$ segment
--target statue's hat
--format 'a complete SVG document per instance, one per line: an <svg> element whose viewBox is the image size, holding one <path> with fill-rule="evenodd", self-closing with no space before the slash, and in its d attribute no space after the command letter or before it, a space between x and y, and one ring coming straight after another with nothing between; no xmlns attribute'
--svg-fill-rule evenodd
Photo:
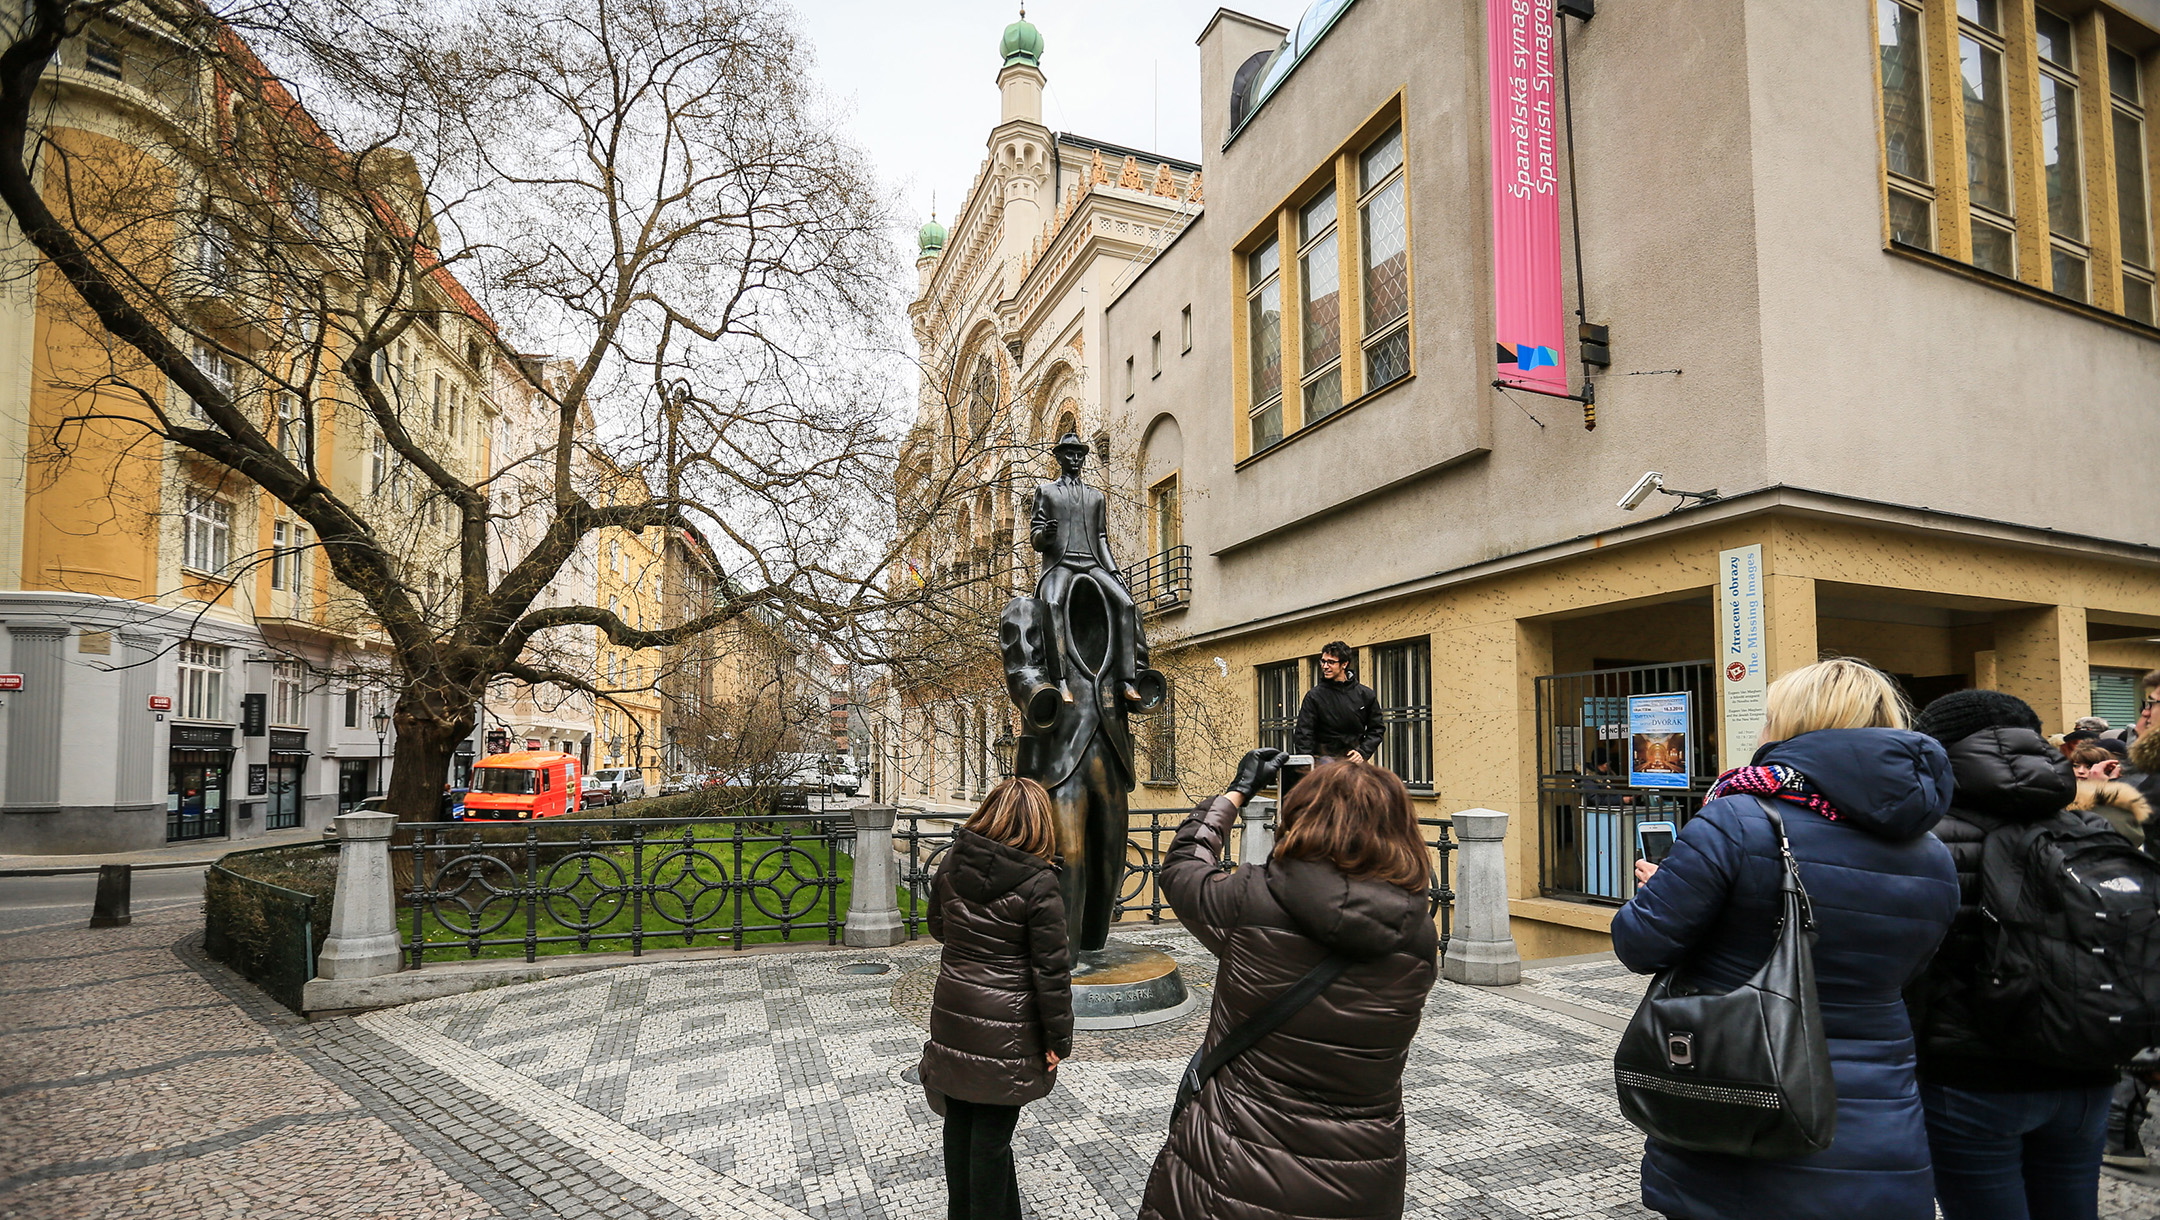
<svg viewBox="0 0 2160 1220"><path fill-rule="evenodd" d="M1062 453L1069 450L1078 450L1084 455L1091 451L1090 446L1085 442L1074 432L1067 432L1060 439L1053 449L1053 453Z"/></svg>

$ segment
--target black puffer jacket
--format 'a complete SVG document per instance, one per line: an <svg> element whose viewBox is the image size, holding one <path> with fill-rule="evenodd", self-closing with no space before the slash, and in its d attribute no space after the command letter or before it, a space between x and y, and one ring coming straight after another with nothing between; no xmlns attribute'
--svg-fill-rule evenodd
<svg viewBox="0 0 2160 1220"><path fill-rule="evenodd" d="M1400 1077L1436 972L1437 940L1426 895L1379 882L1351 881L1329 864L1289 859L1217 873L1212 864L1236 809L1218 797L1184 823L1162 868L1161 883L1184 925L1221 958L1206 1046L1257 1013L1333 950L1353 963L1326 991L1214 1076L1176 1121L1152 1170L1140 1211L1141 1220L1287 1220L1292 1217L1400 1217L1404 1206L1406 1159Z"/></svg>
<svg viewBox="0 0 2160 1220"><path fill-rule="evenodd" d="M1370 688L1351 679L1338 682L1322 679L1303 698L1293 734L1293 753L1342 758L1355 748L1370 762L1381 746L1383 719L1376 693Z"/></svg>
<svg viewBox="0 0 2160 1220"><path fill-rule="evenodd" d="M1960 888L1960 912L1923 976L1905 992L1918 1042L1919 1076L1926 1083L1981 1092L2023 1092L2092 1087L2110 1082L2112 1074L2067 1071L2022 1060L1997 1047L1981 1030L1973 1016L1967 991L1983 972L1984 940L1980 872L1985 836L1995 828L2061 816L2077 795L2076 775L2059 751L2036 733L2022 728L1995 726L1946 745L1956 783L1951 809L1933 831L1950 848Z"/></svg>
<svg viewBox="0 0 2160 1220"><path fill-rule="evenodd" d="M1020 1105L1047 1095L1054 1084L1044 1053L1070 1054L1073 1028L1066 916L1055 868L1049 861L962 828L934 880L928 925L943 949L919 1076L927 1090L981 1104Z"/></svg>

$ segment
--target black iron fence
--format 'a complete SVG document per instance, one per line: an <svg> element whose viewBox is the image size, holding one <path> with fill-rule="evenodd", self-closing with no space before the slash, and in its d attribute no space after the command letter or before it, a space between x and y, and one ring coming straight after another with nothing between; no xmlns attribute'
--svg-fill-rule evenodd
<svg viewBox="0 0 2160 1220"><path fill-rule="evenodd" d="M328 930L328 901L317 903L318 896L247 874L246 869L296 853L291 847L273 847L230 853L208 869L205 876L205 952L257 984L266 994L295 1011L302 1011L302 990L315 973L315 957Z"/></svg>
<svg viewBox="0 0 2160 1220"><path fill-rule="evenodd" d="M1191 813L1190 806L1131 810L1125 869L1113 922L1137 919L1160 923L1170 909L1158 883L1161 867L1177 830ZM899 861L903 921L910 940L924 935L931 884L963 815L901 811L897 817L894 832L895 851ZM1451 886L1452 820L1421 817L1420 824L1433 855L1433 871L1429 894L1440 932L1441 948L1444 954L1451 929L1453 891ZM1231 870L1242 851L1245 827L1242 819L1232 825L1218 869ZM1273 831L1272 815L1265 825Z"/></svg>
<svg viewBox="0 0 2160 1220"><path fill-rule="evenodd" d="M755 942L818 940L837 945L845 923L854 829L850 813L791 817L729 816L692 819L558 819L512 826L419 824L399 826L400 933L410 967L455 958L522 956L528 963L542 954L696 947L740 948Z"/></svg>

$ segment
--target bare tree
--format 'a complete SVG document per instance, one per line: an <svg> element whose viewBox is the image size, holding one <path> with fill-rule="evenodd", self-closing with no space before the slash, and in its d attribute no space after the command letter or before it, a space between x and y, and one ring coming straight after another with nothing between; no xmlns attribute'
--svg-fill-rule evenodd
<svg viewBox="0 0 2160 1220"><path fill-rule="evenodd" d="M394 663L396 760L389 804L407 818L434 817L436 790L490 680L503 676L609 699L624 693L590 670L546 661L551 633L594 630L623 648L669 648L760 608L861 658L880 652L872 627L943 595L944 583L891 578L936 499L896 521L893 381L866 353L891 348L884 321L897 314L887 222L860 155L836 136L804 78L804 49L775 0L413 0L393 6L312 0L206 9L187 0L30 0L0 50L0 200L106 353L102 367L77 371L80 408L36 441L40 461L88 460L86 445L151 447L204 480L261 491L306 526L354 632L378 633ZM730 576L709 609L665 626L542 595L567 562L600 531L695 530ZM58 54L96 39L125 40L138 60L126 85L162 102L117 114L97 135L64 121L71 86L53 70ZM485 453L463 434L457 379L488 392L537 395L548 424L507 452ZM540 526L504 556L503 521L531 514L540 487Z"/></svg>

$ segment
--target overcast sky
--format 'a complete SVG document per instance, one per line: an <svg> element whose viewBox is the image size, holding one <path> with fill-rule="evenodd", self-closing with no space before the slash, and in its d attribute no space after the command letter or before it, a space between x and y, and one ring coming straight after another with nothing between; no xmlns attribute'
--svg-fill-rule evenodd
<svg viewBox="0 0 2160 1220"><path fill-rule="evenodd" d="M934 190L940 218L948 221L985 155L988 132L999 120L997 44L1005 27L1017 17L1017 4L1003 0L793 0L816 53L816 76L847 115L849 131L875 161L880 179L917 225L928 216ZM1197 38L1220 0L1029 0L1028 17L1044 36L1045 123L1052 128L1194 161L1200 160ZM1245 0L1228 6L1287 27L1306 6L1306 0Z"/></svg>

